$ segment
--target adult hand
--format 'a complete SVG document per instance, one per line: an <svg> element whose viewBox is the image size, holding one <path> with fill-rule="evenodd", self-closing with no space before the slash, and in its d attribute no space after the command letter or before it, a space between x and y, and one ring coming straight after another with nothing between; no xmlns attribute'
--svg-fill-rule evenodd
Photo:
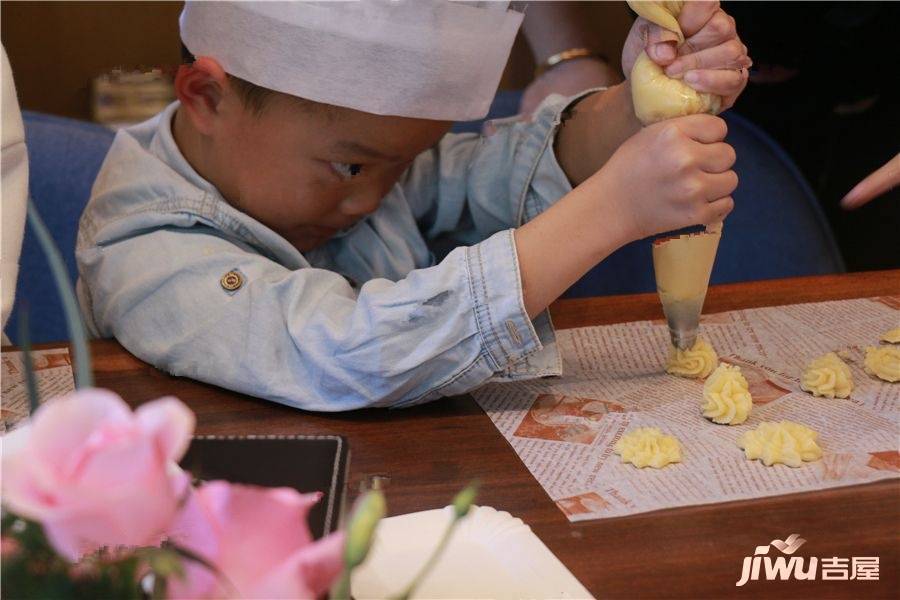
<svg viewBox="0 0 900 600"><path fill-rule="evenodd" d="M900 152L884 165L872 173L856 185L841 201L841 206L846 210L856 209L900 184Z"/></svg>
<svg viewBox="0 0 900 600"><path fill-rule="evenodd" d="M623 47L622 62L624 73L629 76L637 56L645 49L652 61L664 67L669 77L680 78L697 91L716 94L723 97L723 109L730 108L747 84L749 67L753 65L746 48L738 36L734 19L720 8L718 2L686 2L678 18L678 22L685 37L685 42L678 47L676 34L640 18L635 21Z"/></svg>

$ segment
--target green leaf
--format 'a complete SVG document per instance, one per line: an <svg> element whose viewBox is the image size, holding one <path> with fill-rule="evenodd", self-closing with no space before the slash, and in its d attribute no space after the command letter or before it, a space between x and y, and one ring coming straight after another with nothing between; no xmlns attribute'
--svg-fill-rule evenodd
<svg viewBox="0 0 900 600"><path fill-rule="evenodd" d="M114 598L118 599L141 598L138 581L141 560L138 552L123 556L117 554L111 559L109 553L102 550L83 559L77 565L73 565L60 557L48 543L40 525L20 518L10 513L5 513L2 520L2 532L4 539L15 541L16 549L6 551L0 564L2 572L0 594L4 598L70 598L77 599Z"/></svg>
<svg viewBox="0 0 900 600"><path fill-rule="evenodd" d="M68 277L68 272L60 251L43 221L33 203L29 201L27 207L28 220L46 257L60 297L69 332L70 339L73 347L75 363L75 379L76 387L80 389L93 387L93 378L90 353L88 348L87 337L76 298Z"/></svg>
<svg viewBox="0 0 900 600"><path fill-rule="evenodd" d="M149 548L144 555L148 563L155 574L163 578L167 578L173 576L183 578L184 574L184 568L178 552L174 550L166 549Z"/></svg>

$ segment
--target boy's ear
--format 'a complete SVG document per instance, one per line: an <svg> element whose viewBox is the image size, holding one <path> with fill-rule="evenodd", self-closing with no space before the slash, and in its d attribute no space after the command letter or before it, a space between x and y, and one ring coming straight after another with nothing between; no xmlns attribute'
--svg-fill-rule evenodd
<svg viewBox="0 0 900 600"><path fill-rule="evenodd" d="M206 56L197 58L192 64L180 65L175 78L175 94L197 130L208 135L212 132L214 120L220 113L222 100L229 87L226 73L215 59Z"/></svg>

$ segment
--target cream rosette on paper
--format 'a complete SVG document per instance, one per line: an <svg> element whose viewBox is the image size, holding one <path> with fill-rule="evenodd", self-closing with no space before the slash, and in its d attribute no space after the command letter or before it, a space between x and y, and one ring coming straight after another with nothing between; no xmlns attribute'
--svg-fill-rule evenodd
<svg viewBox="0 0 900 600"><path fill-rule="evenodd" d="M736 425L746 421L752 408L752 398L747 380L742 374L739 367L725 363L721 363L706 380L703 390L704 405L702 407L702 413L704 417L718 424Z"/></svg>
<svg viewBox="0 0 900 600"><path fill-rule="evenodd" d="M884 333L881 338L880 338L882 342L894 344L900 344L900 327L897 327Z"/></svg>
<svg viewBox="0 0 900 600"><path fill-rule="evenodd" d="M840 398L848 398L853 388L852 374L847 364L842 361L833 351L811 361L804 370L801 377L801 388L817 397Z"/></svg>
<svg viewBox="0 0 900 600"><path fill-rule="evenodd" d="M679 441L673 436L664 434L656 427L641 427L628 432L615 444L614 449L615 453L621 456L623 462L630 463L639 468L651 467L656 468L661 468L673 463L681 462L681 449Z"/></svg>
<svg viewBox="0 0 900 600"><path fill-rule="evenodd" d="M822 450L817 443L818 433L802 424L787 421L762 423L754 430L745 432L738 440L738 446L743 449L747 458L751 460L760 459L765 465L784 464L793 467L799 467L805 462L818 460L822 455Z"/></svg>
<svg viewBox="0 0 900 600"><path fill-rule="evenodd" d="M884 346L876 348L871 346L866 348L866 352L864 364L864 368L866 372L888 382L894 383L900 380L900 347L894 346Z"/></svg>
<svg viewBox="0 0 900 600"><path fill-rule="evenodd" d="M691 349L681 350L674 346L670 346L666 369L667 373L678 376L689 378L705 378L713 371L718 361L718 356L710 344L704 339L698 337Z"/></svg>

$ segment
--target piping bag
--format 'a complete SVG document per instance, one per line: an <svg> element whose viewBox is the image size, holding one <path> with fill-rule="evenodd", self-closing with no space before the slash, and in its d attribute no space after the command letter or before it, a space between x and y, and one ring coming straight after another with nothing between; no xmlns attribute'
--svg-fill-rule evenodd
<svg viewBox="0 0 900 600"><path fill-rule="evenodd" d="M673 346L683 350L691 348L696 341L701 313L722 231L722 222L707 225L705 231L658 239L653 242L652 253L657 289L667 321ZM635 115L645 125L671 118L700 113L717 114L721 109L722 100L720 96L698 92L680 80L667 77L663 69L642 52L633 66L630 77ZM627 4L640 16L676 34L680 45L685 40L677 20L683 6L684 1L640 1L628 0Z"/></svg>

